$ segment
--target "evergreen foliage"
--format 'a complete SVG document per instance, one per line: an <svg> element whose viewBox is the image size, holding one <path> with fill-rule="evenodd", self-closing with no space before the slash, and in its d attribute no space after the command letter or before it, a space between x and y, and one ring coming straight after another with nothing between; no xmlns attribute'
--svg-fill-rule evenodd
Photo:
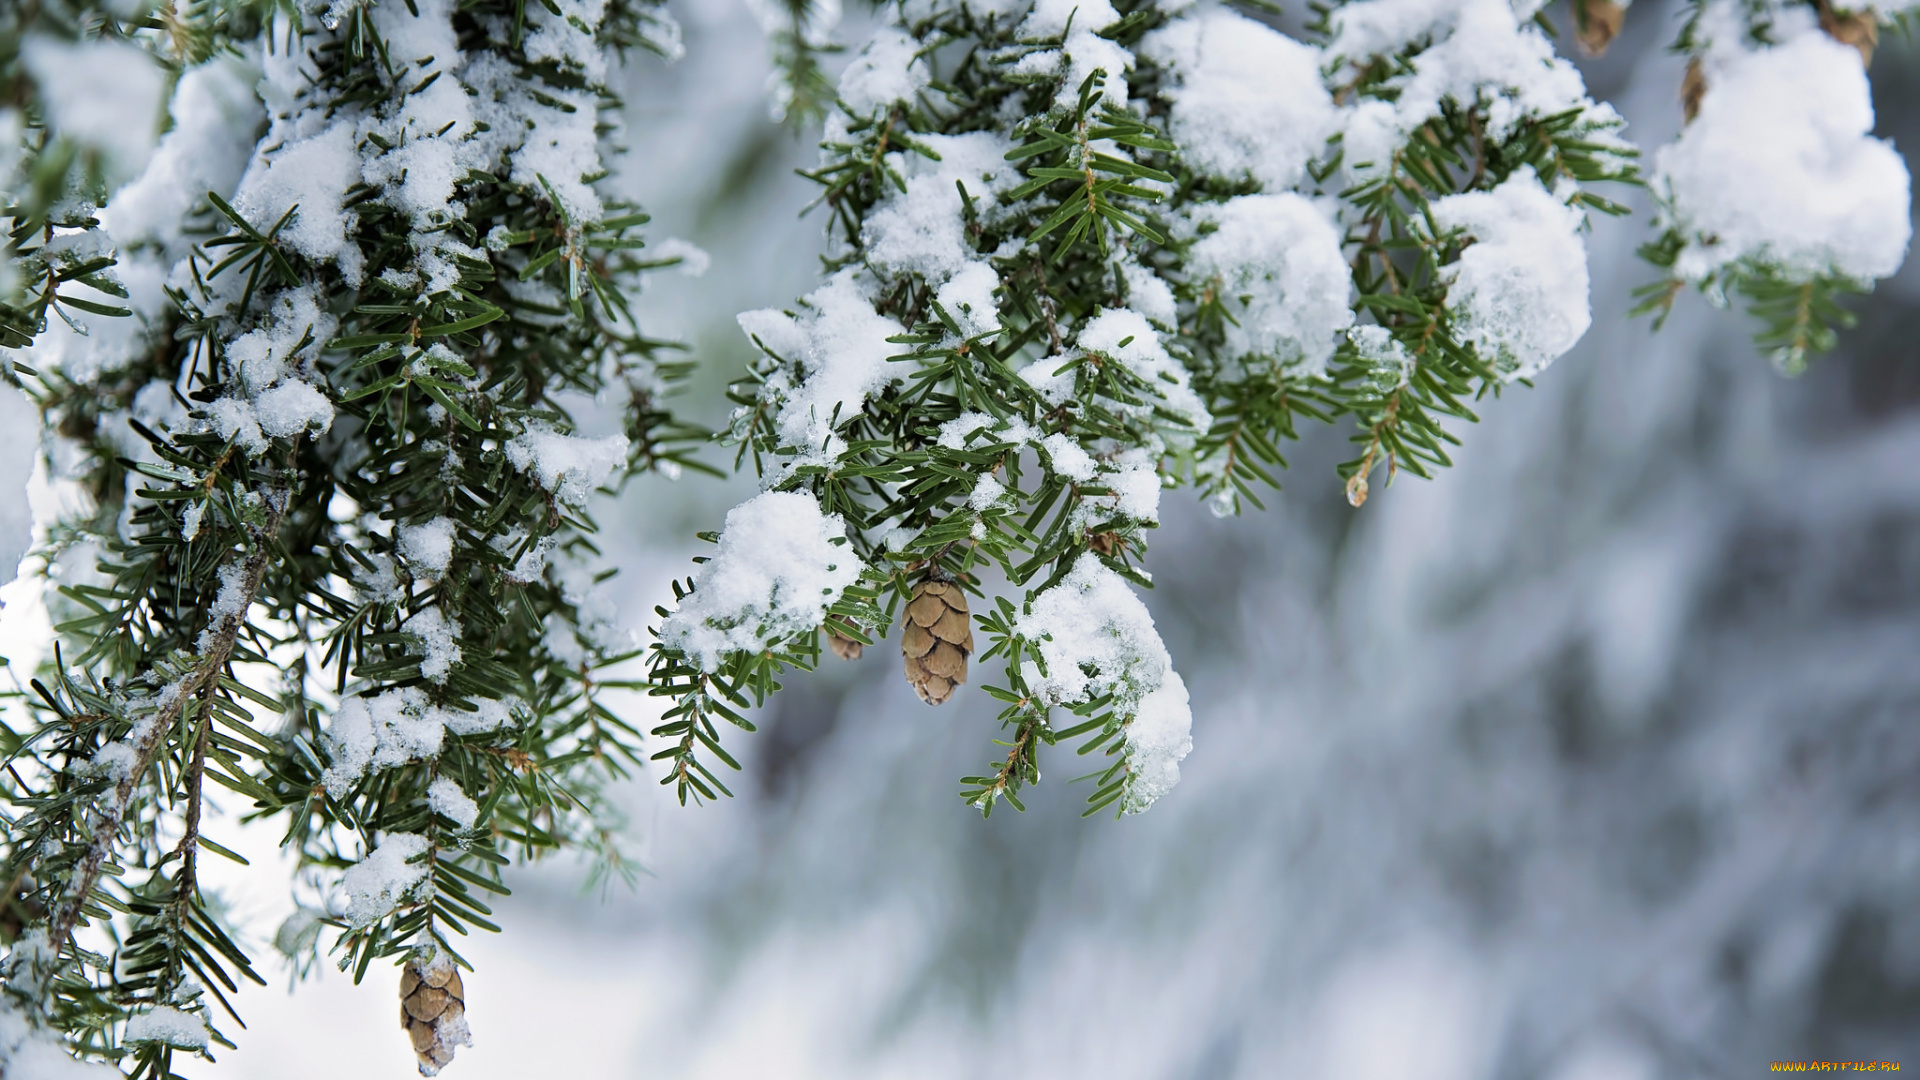
<svg viewBox="0 0 1920 1080"><path fill-rule="evenodd" d="M1280 109L1275 126L1318 123L1311 106L1256 100L1272 69L1211 73L1209 52L1237 33L1265 41L1279 62L1303 63L1326 113L1399 100L1411 64L1444 30L1332 60L1321 89L1316 56L1231 13L1176 19L1153 3L1016 6L905 3L848 74L856 85L907 88L892 99L840 101L814 172L838 245L825 287L792 313L741 317L765 358L732 392L739 407L730 436L774 490L807 492L840 520L866 572L812 626L715 657L676 649L673 613L655 650L654 682L674 703L657 735L681 740L666 756L683 799L725 790L701 754L730 765L716 719L751 730L743 712L771 692L782 668L812 666L823 630L864 642L884 638L918 581L955 581L985 599L979 623L1003 672L985 691L1003 703L1004 754L963 783L963 798L986 813L1039 778L1042 749L1068 739L1094 763L1088 809L1142 809L1171 782L1184 751L1185 694L1147 620L1086 604L1065 608L1101 624L1092 653L1055 648L1073 629L1034 616L1054 599L1098 595L1107 576L1148 587L1144 560L1162 486L1192 484L1228 514L1272 483L1299 418L1355 417L1359 454L1340 469L1357 505L1373 476L1406 468L1422 476L1447 463L1448 421L1473 418L1469 403L1553 359L1515 356L1501 325L1476 333L1448 297L1473 237L1436 220L1437 203L1518 182L1552 205L1620 210L1586 185L1637 175L1612 113L1578 97L1549 110L1495 82L1460 84L1363 163L1338 138L1306 148L1275 177L1265 164L1221 166L1238 133L1198 98L1207 79L1242 79L1247 107ZM1314 254L1341 280L1336 313L1300 331L1245 292L1257 288L1310 308ZM846 371L852 338L877 334L886 371ZM1304 197L1338 199L1342 237L1326 228ZM1178 714L1175 732L1135 732L1141 712ZM1298 229L1270 248L1247 250L1261 229ZM1181 34L1211 34L1181 70ZM1331 11L1317 29L1338 44ZM1199 151L1177 140L1184 121Z"/></svg>
<svg viewBox="0 0 1920 1080"><path fill-rule="evenodd" d="M1844 9L1822 0L1726 4L1690 0L1674 49L1690 58L1681 94L1688 126L1677 143L1663 150L1654 185L1660 235L1640 252L1663 278L1637 290L1636 314L1652 314L1663 323L1677 295L1693 285L1718 306L1743 296L1756 323L1755 342L1783 374L1798 375L1813 356L1830 350L1856 319L1841 300L1870 291L1874 280L1898 269L1909 236L1907 171L1888 145L1870 137L1872 109L1863 68L1871 61L1881 19L1900 26L1912 16L1908 10ZM1768 184L1738 184L1733 177L1767 174Z"/></svg>
<svg viewBox="0 0 1920 1080"><path fill-rule="evenodd" d="M466 1041L460 938L491 921L505 867L563 848L591 854L596 877L631 875L609 786L646 774L693 802L728 796L729 740L792 670L859 653L901 627L907 678L937 705L982 662L1003 737L959 794L984 814L1021 799L1055 757L1084 759L1088 814L1141 812L1172 787L1190 745L1188 692L1139 597L1162 490L1189 486L1223 517L1263 503L1304 420L1346 425L1355 449L1338 473L1355 507L1402 471L1435 476L1484 400L1536 378L1590 322L1584 228L1630 185L1649 184L1660 207L1647 306L1662 313L1688 285L1749 298L1777 363L1795 371L1849 320L1839 298L1888 273L1894 180L1851 56L1881 17L1795 3L1698 3L1680 38L1699 121L1644 172L1619 118L1554 51L1545 15L1498 0L1362 0L1315 8L1305 43L1273 30L1276 5L1137 0L887 0L879 29L834 84L823 72L840 6L830 0L755 0L777 61L774 113L823 125L816 206L833 242L820 285L792 308L741 315L759 358L728 390L736 409L723 439L766 489L735 509L643 648L600 594L590 497L638 471L712 470L692 455L707 437L663 404L691 365L642 329L630 301L644 271L681 260L645 247L646 214L603 190L619 126L612 66L630 49L676 55L679 35L655 0L29 0L0 8L0 177L10 229L0 275L0 344L44 420L50 474L78 497L45 538L60 644L1 726L0 1077L42 1080L29 1061L69 1053L159 1080L232 1037L232 994L261 969L200 873L206 856L237 860L205 813L209 783L230 791L296 855L304 908L274 939L298 973L327 957L359 981L379 962L402 972L407 1031L429 1075ZM1859 205L1794 233L1760 211L1793 177L1711 219L1697 196L1743 143L1739 87L1764 84L1770 64L1821 73L1835 109L1795 114L1836 134L1863 178ZM586 438L568 407L583 394L624 404L624 434ZM608 705L612 691L646 691L663 706L650 731ZM61 78L75 57L125 63L96 87ZM166 136L97 121L118 109L167 115ZM1581 8L1582 40L1603 48L1621 13Z"/></svg>
<svg viewBox="0 0 1920 1080"><path fill-rule="evenodd" d="M168 310L134 361L95 378L27 370L29 390L80 458L72 471L93 507L57 528L61 557L96 571L60 585L63 639L88 643L33 683L32 728L7 732L6 887L13 1007L137 1078L174 1076L182 1050L223 1044L238 981L261 979L226 916L197 882L204 857L238 858L201 830L204 793L218 784L250 804L246 817L278 820L303 870L346 874L347 911L311 912L279 940L299 964L322 943L357 981L383 956L459 957L457 939L488 920L503 865L565 846L593 852L605 873L631 874L615 843L619 818L601 792L640 762L640 734L604 705L604 671L634 651L575 562L594 551L586 495L632 470L683 466L698 432L672 421L659 399L686 370L635 324L626 296L649 265L638 231L647 215L596 193L607 111L606 53L675 46L648 5L618 0L600 13L507 1L415 3L209 14L203 52L232 43L216 35L262 18L272 127L236 197L207 193L202 217L216 226L171 271ZM575 438L563 395L617 389L629 402L627 436ZM41 233L83 223L92 174L72 169L61 198L15 216ZM205 1026L203 1039L136 1039L149 1014ZM108 25L153 49L166 48L164 18ZM330 169L355 178L327 207L311 176ZM98 259L96 288L114 292L113 268ZM443 183L429 208L409 185ZM28 329L45 315L24 304L13 309Z"/></svg>

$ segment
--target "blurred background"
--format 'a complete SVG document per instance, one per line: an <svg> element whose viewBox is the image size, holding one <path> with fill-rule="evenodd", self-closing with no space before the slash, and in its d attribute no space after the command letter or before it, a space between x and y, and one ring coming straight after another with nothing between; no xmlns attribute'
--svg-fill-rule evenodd
<svg viewBox="0 0 1920 1080"><path fill-rule="evenodd" d="M957 799L958 781L993 753L994 709L976 689L935 711L913 698L890 646L791 680L754 735L733 740L746 768L731 802L684 810L644 780L626 792L639 884L584 893L585 867L566 861L514 873L502 934L471 942L468 1000L475 1037L448 1077L1005 1077L1668 1080L1754 1076L1783 1058L1920 1060L1920 264L1878 289L1840 350L1798 381L1779 378L1747 343L1745 320L1686 296L1663 332L1625 316L1630 289L1651 277L1632 249L1649 236L1645 214L1593 230L1595 329L1538 384L1487 404L1450 472L1431 484L1410 477L1353 511L1331 469L1345 455L1344 429L1309 430L1269 511L1224 521L1175 493L1150 559L1159 585L1146 599L1195 698L1194 746L1179 787L1141 818L1081 820L1071 757L1057 750L1028 810L982 820ZM813 138L767 117L768 48L744 0L685 0L686 59L631 58L622 185L656 215L653 237L683 236L713 254L704 279L659 273L645 299L652 332L688 342L704 371L689 408L719 423L722 385L749 357L735 312L789 304L815 282L822 219L796 216L812 196ZM402 1077L413 1073L389 972L358 986L332 970L291 993L264 934L252 944L275 985L243 992L240 1049L193 1073L223 1080ZM667 583L750 484L645 479L599 511L631 626L646 627ZM1585 64L1594 96L1615 101L1646 148L1668 141L1679 124L1673 12L1644 0L1606 60ZM1920 47L1891 35L1872 68L1881 135L1920 147ZM228 875L229 902L273 927L289 903L270 837L229 827L256 867Z"/></svg>

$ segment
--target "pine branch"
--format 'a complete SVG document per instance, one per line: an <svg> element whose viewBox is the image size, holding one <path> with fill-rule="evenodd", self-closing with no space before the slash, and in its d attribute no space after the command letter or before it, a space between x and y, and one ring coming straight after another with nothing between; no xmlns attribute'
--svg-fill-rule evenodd
<svg viewBox="0 0 1920 1080"><path fill-rule="evenodd" d="M76 866L65 900L53 911L48 932L48 952L56 957L68 942L116 844L135 789L145 781L147 771L190 703L211 690L229 661L241 633L248 627L247 613L266 576L290 493L284 483L276 483L267 497L268 515L265 524L250 530L250 551L242 561L236 598L239 606L218 613L209 626L210 643L173 694L144 724L133 743L131 762L91 821L93 839ZM197 837L199 769L195 768L190 830ZM196 738L196 759L203 742Z"/></svg>

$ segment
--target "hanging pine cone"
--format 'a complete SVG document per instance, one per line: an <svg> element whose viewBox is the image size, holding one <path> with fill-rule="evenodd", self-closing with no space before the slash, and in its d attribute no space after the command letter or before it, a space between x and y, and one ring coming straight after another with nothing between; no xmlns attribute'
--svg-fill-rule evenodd
<svg viewBox="0 0 1920 1080"><path fill-rule="evenodd" d="M464 987L458 971L447 957L437 956L425 965L417 958L409 959L403 970L400 988L403 1005L400 1018L418 1058L418 1066L422 1076L434 1076L453 1059L456 1046L471 1045L470 1033L464 1017Z"/></svg>
<svg viewBox="0 0 1920 1080"><path fill-rule="evenodd" d="M1613 0L1579 0L1576 6L1577 38L1584 51L1593 56L1602 56L1622 28L1626 8Z"/></svg>
<svg viewBox="0 0 1920 1080"><path fill-rule="evenodd" d="M1684 118L1686 122L1691 122L1697 115L1707 89L1707 85L1702 62L1699 57L1693 57L1689 62L1685 70L1681 91Z"/></svg>
<svg viewBox="0 0 1920 1080"><path fill-rule="evenodd" d="M1877 45L1878 29L1878 17L1872 8L1862 11L1841 13L1829 5L1821 5L1819 9L1819 24L1826 33L1841 43L1851 45L1861 54L1863 65L1870 66L1873 54Z"/></svg>
<svg viewBox="0 0 1920 1080"><path fill-rule="evenodd" d="M924 702L940 706L951 697L955 687L966 680L967 661L973 647L968 605L963 589L955 582L928 580L916 585L903 622L902 646L906 677Z"/></svg>
<svg viewBox="0 0 1920 1080"><path fill-rule="evenodd" d="M826 623L829 635L829 647L836 656L843 660L851 661L860 659L865 648L862 643L840 632L846 624L836 619L828 619Z"/></svg>

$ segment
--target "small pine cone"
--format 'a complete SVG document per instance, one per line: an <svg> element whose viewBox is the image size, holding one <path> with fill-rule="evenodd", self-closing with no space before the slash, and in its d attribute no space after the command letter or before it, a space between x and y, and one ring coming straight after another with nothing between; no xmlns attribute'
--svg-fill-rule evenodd
<svg viewBox="0 0 1920 1080"><path fill-rule="evenodd" d="M1611 42L1621 30L1627 9L1613 0L1578 0L1576 15L1578 41L1584 51L1593 56L1603 56Z"/></svg>
<svg viewBox="0 0 1920 1080"><path fill-rule="evenodd" d="M1685 121L1690 123L1697 115L1707 89L1703 66L1700 58L1694 57L1689 62L1685 70L1681 91L1681 98Z"/></svg>
<svg viewBox="0 0 1920 1080"><path fill-rule="evenodd" d="M951 697L955 687L966 680L967 661L973 648L968 602L960 584L927 579L915 588L903 622L902 647L906 677L924 702L940 706Z"/></svg>
<svg viewBox="0 0 1920 1080"><path fill-rule="evenodd" d="M458 971L447 957L438 956L426 963L417 958L409 959L403 970L400 988L402 1003L401 1020L418 1058L418 1067L423 1076L434 1076L453 1059L456 1046L471 1045L471 1037L464 1015L464 987Z"/></svg>
<svg viewBox="0 0 1920 1080"><path fill-rule="evenodd" d="M827 623L829 638L829 646L832 652L842 660L851 661L860 659L864 651L864 647L862 643L839 632L839 628L847 625L836 619L830 619Z"/></svg>
<svg viewBox="0 0 1920 1080"><path fill-rule="evenodd" d="M1853 46L1860 52L1864 66L1870 66L1873 54L1877 45L1878 27L1877 17L1872 9L1859 12L1838 13L1831 6L1822 5L1820 9L1819 24L1828 35L1841 43Z"/></svg>

